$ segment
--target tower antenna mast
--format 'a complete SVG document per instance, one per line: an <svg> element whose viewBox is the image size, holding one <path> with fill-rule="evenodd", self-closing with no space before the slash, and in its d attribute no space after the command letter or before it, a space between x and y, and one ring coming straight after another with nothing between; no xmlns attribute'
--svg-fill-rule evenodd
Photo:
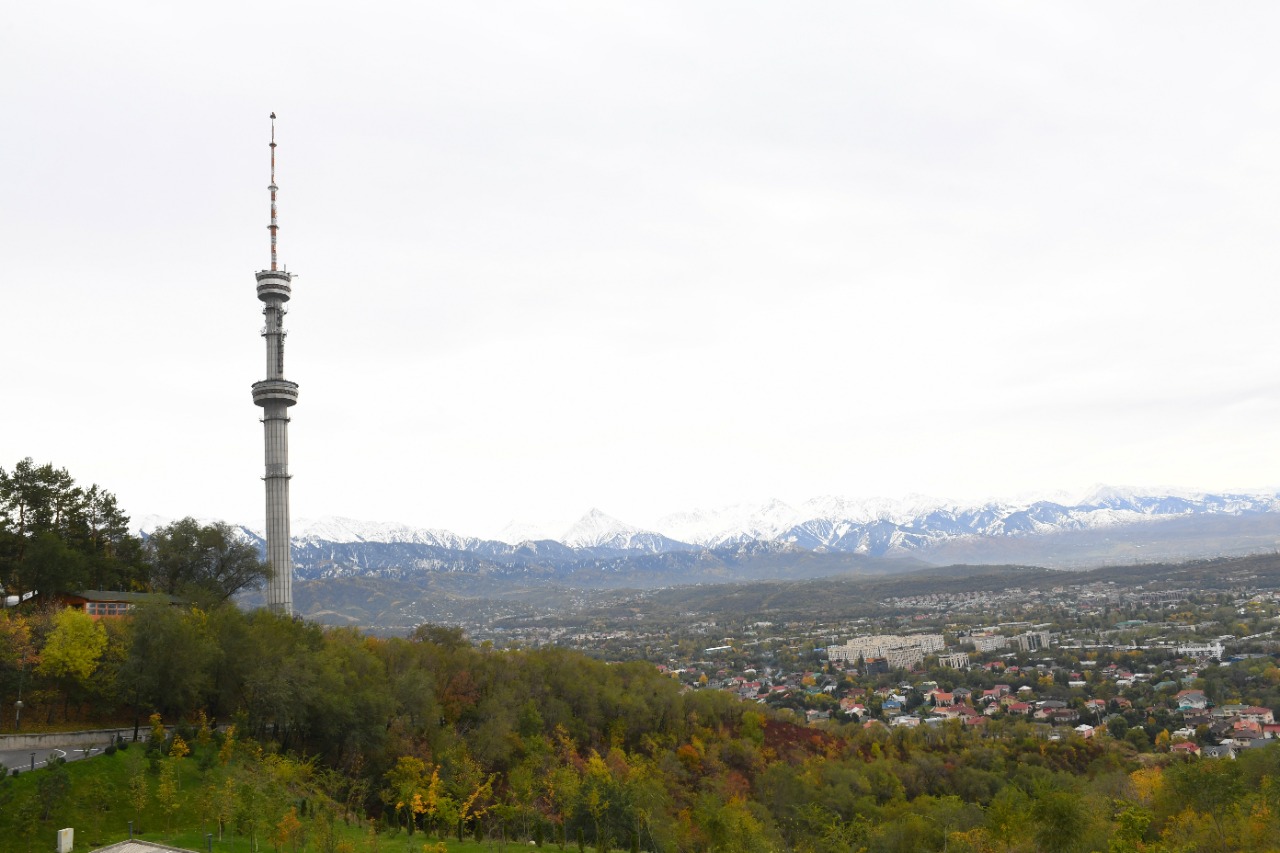
<svg viewBox="0 0 1280 853"><path fill-rule="evenodd" d="M277 193L278 189L275 178L275 156L277 144L275 140L275 125L276 115L273 111L270 116L271 122L270 163L270 183L268 188L270 192L270 223L268 227L270 232L271 258L270 271L277 271L277 237L278 233L277 212Z"/></svg>

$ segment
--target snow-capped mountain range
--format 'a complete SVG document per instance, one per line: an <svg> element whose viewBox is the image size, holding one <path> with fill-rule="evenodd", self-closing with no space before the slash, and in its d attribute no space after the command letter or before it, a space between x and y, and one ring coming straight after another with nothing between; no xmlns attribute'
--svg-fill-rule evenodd
<svg viewBox="0 0 1280 853"><path fill-rule="evenodd" d="M617 557L732 548L750 543L765 543L801 551L888 556L925 555L930 549L961 540L1023 539L1060 533L1118 528L1195 517L1236 517L1280 513L1280 494L1153 491L1100 487L1080 499L996 501L971 506L915 495L900 500L818 497L794 507L776 499L762 505L747 504L670 514L646 529L623 522L594 508L556 536L513 522L495 539L462 536L448 531L335 517L294 522L294 546L303 551L334 545L396 545L396 552L467 553L496 561ZM134 525L144 534L167 521L150 515ZM251 538L262 540L261 530L246 526L241 529Z"/></svg>

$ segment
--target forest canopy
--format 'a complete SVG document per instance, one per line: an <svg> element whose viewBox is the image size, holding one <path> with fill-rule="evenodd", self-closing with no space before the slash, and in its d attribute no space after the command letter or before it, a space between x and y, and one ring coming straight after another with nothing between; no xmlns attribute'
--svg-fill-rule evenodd
<svg viewBox="0 0 1280 853"><path fill-rule="evenodd" d="M244 590L260 588L270 575L255 543L239 536L231 526L221 522L201 523L187 517L156 529L145 539L130 533L128 516L119 508L115 495L95 484L83 488L67 470L48 463L41 465L26 457L9 470L0 468L0 581L6 595L22 596L37 592L49 596L80 590L151 591L186 597L199 602L222 601Z"/></svg>

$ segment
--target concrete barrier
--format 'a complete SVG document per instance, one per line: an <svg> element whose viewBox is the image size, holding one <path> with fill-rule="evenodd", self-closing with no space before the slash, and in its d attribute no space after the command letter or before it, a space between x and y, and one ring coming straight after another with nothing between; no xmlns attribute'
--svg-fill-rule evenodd
<svg viewBox="0 0 1280 853"><path fill-rule="evenodd" d="M115 741L118 735L131 742L134 728L130 727L97 730L32 734L0 735L0 750L34 750L73 747L85 747L96 746L102 748ZM145 738L150 733L150 728L145 726L140 729L140 738Z"/></svg>

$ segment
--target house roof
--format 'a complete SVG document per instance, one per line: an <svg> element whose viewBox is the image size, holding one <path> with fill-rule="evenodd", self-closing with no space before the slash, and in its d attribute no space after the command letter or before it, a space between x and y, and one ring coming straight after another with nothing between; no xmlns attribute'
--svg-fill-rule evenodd
<svg viewBox="0 0 1280 853"><path fill-rule="evenodd" d="M136 604L149 603L182 603L183 599L162 593L155 593L101 590L81 590L66 594L68 597L74 597L96 602L119 602Z"/></svg>

